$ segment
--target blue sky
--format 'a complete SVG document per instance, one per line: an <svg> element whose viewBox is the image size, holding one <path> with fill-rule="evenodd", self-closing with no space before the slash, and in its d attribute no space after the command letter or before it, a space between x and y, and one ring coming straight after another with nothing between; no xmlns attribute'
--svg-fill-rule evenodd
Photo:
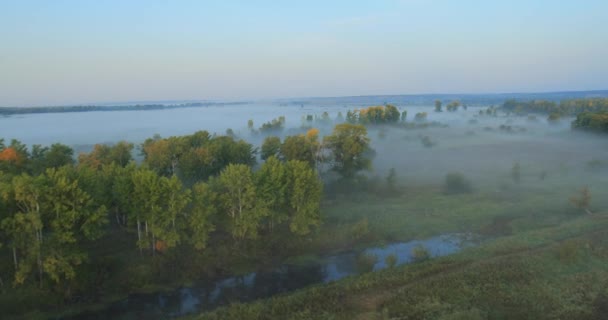
<svg viewBox="0 0 608 320"><path fill-rule="evenodd" d="M608 89L608 0L559 1L539 0L486 1L478 0L277 1L84 0L60 1L1 0L0 8L0 106L45 105L142 100L203 99L247 99L287 97L433 93L478 93Z"/></svg>

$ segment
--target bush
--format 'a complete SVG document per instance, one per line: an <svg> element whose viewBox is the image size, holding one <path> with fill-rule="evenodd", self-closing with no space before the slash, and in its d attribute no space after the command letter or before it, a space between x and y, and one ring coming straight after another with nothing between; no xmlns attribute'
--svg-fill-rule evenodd
<svg viewBox="0 0 608 320"><path fill-rule="evenodd" d="M469 180L465 178L463 174L458 172L454 172L446 174L445 183L445 193L449 194L470 193L473 191L472 186Z"/></svg>
<svg viewBox="0 0 608 320"><path fill-rule="evenodd" d="M422 245L417 245L417 246L413 248L411 253L413 261L415 262L419 262L427 260L430 258L430 253L427 248Z"/></svg>
<svg viewBox="0 0 608 320"><path fill-rule="evenodd" d="M397 256L394 254L390 254L385 258L385 262L388 268L392 268L396 266L397 262Z"/></svg>

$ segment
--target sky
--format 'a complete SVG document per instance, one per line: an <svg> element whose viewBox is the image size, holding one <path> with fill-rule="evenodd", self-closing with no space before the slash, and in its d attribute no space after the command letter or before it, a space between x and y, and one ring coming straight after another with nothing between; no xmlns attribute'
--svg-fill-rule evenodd
<svg viewBox="0 0 608 320"><path fill-rule="evenodd" d="M209 99L230 100L390 94L525 92L608 89L608 0L515 0L505 1L469 0L383 0L368 1L290 0L195 1L181 0L0 0L0 106L64 105L127 101L194 100Z"/></svg>

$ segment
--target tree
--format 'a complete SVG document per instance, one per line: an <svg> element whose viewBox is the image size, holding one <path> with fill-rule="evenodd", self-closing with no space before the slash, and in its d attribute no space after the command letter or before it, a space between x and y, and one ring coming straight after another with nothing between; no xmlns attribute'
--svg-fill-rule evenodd
<svg viewBox="0 0 608 320"><path fill-rule="evenodd" d="M435 100L434 104L435 108L435 112L442 112L442 102L439 100Z"/></svg>
<svg viewBox="0 0 608 320"><path fill-rule="evenodd" d="M2 230L9 236L15 270L14 280L15 284L23 284L30 275L33 270L37 270L38 279L41 287L43 270L42 261L43 228L42 205L45 179L42 177L34 177L24 174L13 178L10 184L2 188L2 197L4 201L13 203L16 211L10 216L2 220Z"/></svg>
<svg viewBox="0 0 608 320"><path fill-rule="evenodd" d="M284 164L275 157L271 155L256 173L255 176L256 191L258 199L263 202L268 211L267 222L268 229L272 232L275 227L280 224L288 218L289 188L288 172Z"/></svg>
<svg viewBox="0 0 608 320"><path fill-rule="evenodd" d="M121 141L112 146L103 144L96 144L91 152L87 154L85 153L81 153L78 158L79 164L99 169L101 166L115 163L123 167L127 165L132 159L132 152L134 145L125 141Z"/></svg>
<svg viewBox="0 0 608 320"><path fill-rule="evenodd" d="M263 217L267 215L267 211L262 202L257 200L253 175L249 166L241 164L228 164L220 174L218 180L222 190L221 201L224 209L230 220L229 230L234 239L238 241L248 238L255 239L258 235L258 229Z"/></svg>
<svg viewBox="0 0 608 320"><path fill-rule="evenodd" d="M459 100L455 100L455 101L450 102L446 107L447 110L451 112L457 111L458 107L460 106L460 102Z"/></svg>
<svg viewBox="0 0 608 320"><path fill-rule="evenodd" d="M212 219L217 213L217 209L215 205L217 194L211 190L208 184L202 182L195 184L192 188L192 204L190 212L187 217L187 222L189 233L189 242L193 245L195 249L200 250L206 248L209 236L215 229Z"/></svg>
<svg viewBox="0 0 608 320"><path fill-rule="evenodd" d="M36 175L42 173L49 168L58 168L62 166L74 164L73 153L73 149L66 145L55 143L57 144L52 144L50 148L37 145L33 145L29 165L32 173Z"/></svg>
<svg viewBox="0 0 608 320"><path fill-rule="evenodd" d="M177 168L179 161L184 149L184 139L180 139L176 137L169 137L171 138L154 140L155 139L147 139L142 146L142 150L144 154L144 160L149 166L151 168L161 175L169 176L177 174Z"/></svg>
<svg viewBox="0 0 608 320"><path fill-rule="evenodd" d="M346 123L336 125L332 134L324 138L324 145L331 151L333 159L332 169L346 178L352 178L359 170L367 170L371 168L371 160L365 155L369 150L369 139L367 136L367 129L362 125Z"/></svg>
<svg viewBox="0 0 608 320"><path fill-rule="evenodd" d="M110 155L110 161L124 167L128 164L133 160L132 153L134 146L133 144L125 141L120 141L111 147L109 157Z"/></svg>
<svg viewBox="0 0 608 320"><path fill-rule="evenodd" d="M261 147L261 158L262 160L266 160L271 157L273 156L277 157L279 155L281 147L281 141L279 137L273 136L269 136L265 138Z"/></svg>
<svg viewBox="0 0 608 320"><path fill-rule="evenodd" d="M172 248L179 244L181 239L181 235L186 226L181 223L186 215L185 208L190 204L190 190L184 190L181 182L175 175L169 178L165 177L160 178L160 194L158 206L161 210L154 210L151 219L152 249L153 253L160 248L164 250Z"/></svg>
<svg viewBox="0 0 608 320"><path fill-rule="evenodd" d="M404 122L406 121L407 117L407 112L405 109L401 114L401 121Z"/></svg>
<svg viewBox="0 0 608 320"><path fill-rule="evenodd" d="M49 183L45 193L44 211L48 213L49 227L49 232L44 243L43 270L55 284L70 292L70 286L63 282L76 278L76 267L88 258L81 245L86 240L97 240L104 234L107 223L107 211L105 206L96 206L90 195L80 188L77 180L70 178L69 167L63 167L59 169L49 169L45 172Z"/></svg>
<svg viewBox="0 0 608 320"><path fill-rule="evenodd" d="M115 163L104 166L102 169L101 175L106 182L105 189L108 209L113 213L117 224L127 227L129 224L128 218L132 209L131 203L134 186L132 177L137 168L135 164L131 163L124 167L122 167Z"/></svg>
<svg viewBox="0 0 608 320"><path fill-rule="evenodd" d="M76 277L76 267L85 261L87 256L82 247L85 241L98 239L104 233L107 220L105 207L95 205L90 195L80 188L77 180L73 178L69 167L62 167L58 169L50 168L42 175L34 177L25 174L13 178L10 188L3 188L3 198L7 201L14 203L14 214L2 221L2 229L12 236L11 244L15 269L15 284L22 284L35 272L41 287L45 278L49 279L59 288L70 294L70 281Z"/></svg>
<svg viewBox="0 0 608 320"><path fill-rule="evenodd" d="M259 132L263 133L267 133L280 132L284 129L285 119L284 115L274 119L266 123L265 123L259 128Z"/></svg>
<svg viewBox="0 0 608 320"><path fill-rule="evenodd" d="M10 144L6 146L3 141L0 145L0 170L9 173L18 174L25 171L23 170L26 168L29 157L29 154L27 150L27 147L18 140L12 139Z"/></svg>
<svg viewBox="0 0 608 320"><path fill-rule="evenodd" d="M309 163L309 165L314 166L316 161L314 144L316 140L307 139L307 136L303 135L297 135L293 136L287 136L281 146L280 153L283 159L287 161L292 160L296 160L303 161Z"/></svg>
<svg viewBox="0 0 608 320"><path fill-rule="evenodd" d="M292 233L299 235L304 235L309 233L312 227L317 227L320 223L320 204L322 193L322 183L314 170L306 162L292 160L287 163L286 168L289 179L289 206L291 211L289 228Z"/></svg>
<svg viewBox="0 0 608 320"><path fill-rule="evenodd" d="M242 140L236 140L230 136L210 136L207 131L200 131L188 136L150 139L143 143L144 161L159 174L168 177L176 174L186 183L193 183L218 174L225 166L231 163L239 163L249 165L255 164L256 160L255 153L257 152L252 145Z"/></svg>
<svg viewBox="0 0 608 320"><path fill-rule="evenodd" d="M137 245L141 252L143 249L150 248L152 249L154 244L152 241L148 222L156 216L158 211L162 210L159 204L162 191L161 186L160 178L157 173L145 167L140 167L132 173L133 190L131 194L131 221L135 222L138 236Z"/></svg>

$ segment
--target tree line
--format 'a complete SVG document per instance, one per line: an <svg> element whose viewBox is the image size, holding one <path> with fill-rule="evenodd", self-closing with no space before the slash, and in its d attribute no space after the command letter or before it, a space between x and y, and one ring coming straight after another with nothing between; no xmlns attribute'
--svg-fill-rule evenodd
<svg viewBox="0 0 608 320"><path fill-rule="evenodd" d="M563 116L569 115L569 116L584 112L608 112L608 98L584 98L582 99L570 99L562 100L558 102L546 100L540 100L520 101L513 99L506 100L501 107L506 111L517 113L536 113L555 114Z"/></svg>

